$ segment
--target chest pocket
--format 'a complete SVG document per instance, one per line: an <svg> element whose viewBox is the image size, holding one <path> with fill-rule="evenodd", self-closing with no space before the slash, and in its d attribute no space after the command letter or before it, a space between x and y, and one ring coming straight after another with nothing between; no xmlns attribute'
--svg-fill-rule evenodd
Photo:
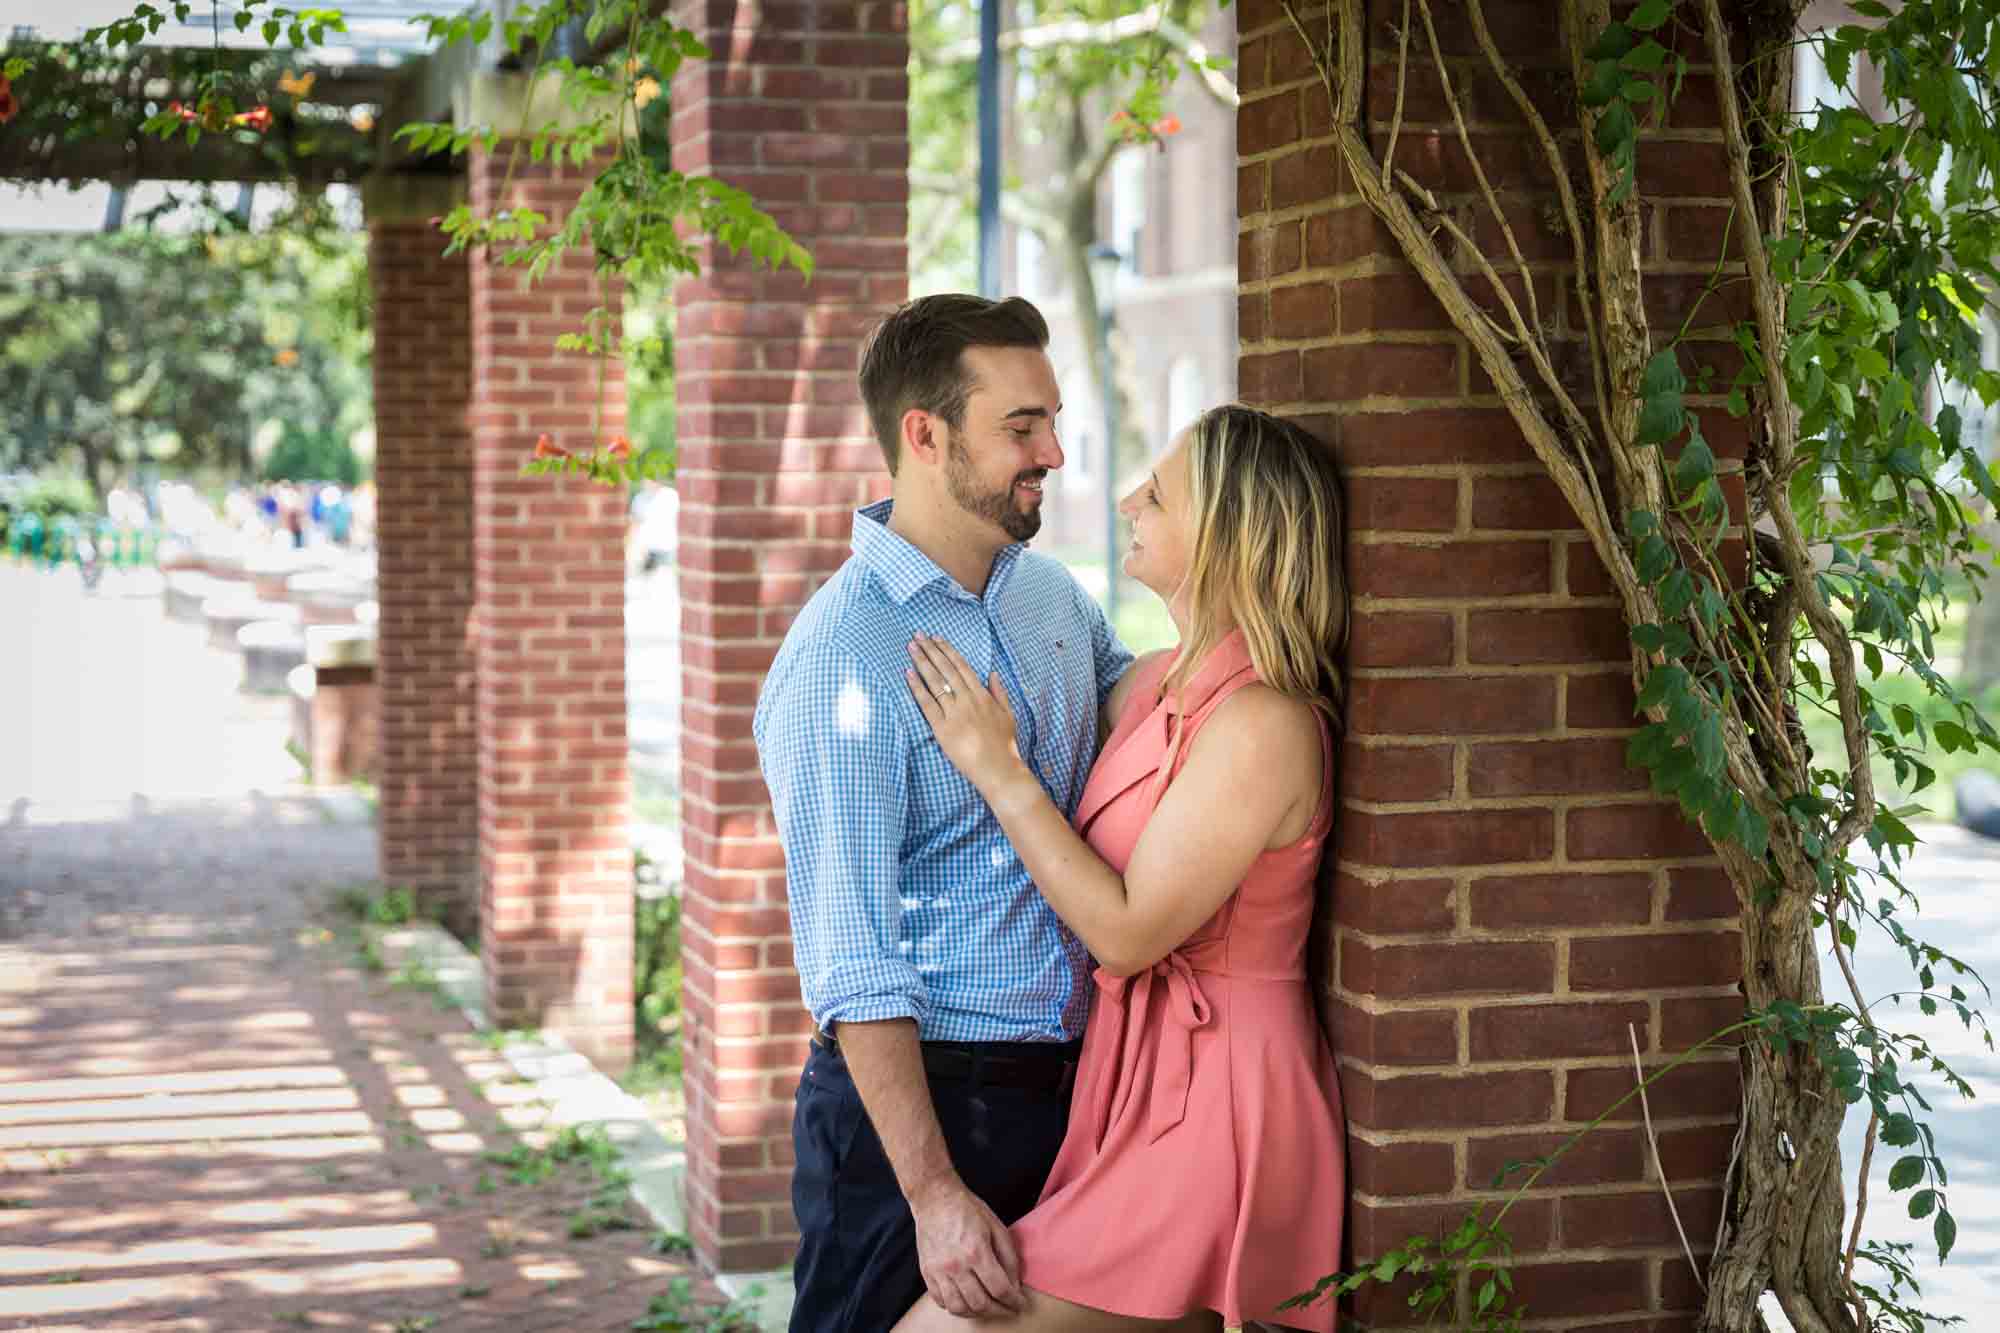
<svg viewBox="0 0 2000 1333"><path fill-rule="evenodd" d="M1078 778L1086 771L1097 740L1095 661L1089 641L1083 637L1044 640L1033 649L1034 663L1023 663L1024 682L1037 707L1041 768L1054 781Z"/></svg>

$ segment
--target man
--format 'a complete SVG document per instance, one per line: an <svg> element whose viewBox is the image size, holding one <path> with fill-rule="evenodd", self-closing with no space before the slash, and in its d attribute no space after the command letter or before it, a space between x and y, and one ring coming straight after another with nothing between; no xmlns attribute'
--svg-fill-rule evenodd
<svg viewBox="0 0 2000 1333"><path fill-rule="evenodd" d="M806 606L785 639L761 695L753 729L786 855L796 966L818 1031L796 1095L793 1203L803 1237L795 1266L794 1333L887 1330L925 1292L954 1313L974 1315L1021 1307L1018 1266L1005 1226L1035 1204L1067 1125L1069 1085L1088 1003L1086 951L1040 897L990 811L939 750L906 685L909 641L919 632L949 640L984 678L998 672L1014 705L1019 749L1063 808L1074 809L1095 756L1099 707L1131 660L1096 605L1057 562L1024 551L1040 524L1045 478L1064 462L1055 427L1061 405L1042 316L1029 302L943 294L911 302L884 320L864 350L859 384L892 477L892 499L856 512L852 556Z"/></svg>

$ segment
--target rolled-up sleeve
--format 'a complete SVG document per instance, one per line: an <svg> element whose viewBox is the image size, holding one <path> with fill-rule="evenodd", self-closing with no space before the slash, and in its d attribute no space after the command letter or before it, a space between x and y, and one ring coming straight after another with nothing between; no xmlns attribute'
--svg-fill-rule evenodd
<svg viewBox="0 0 2000 1333"><path fill-rule="evenodd" d="M799 652L773 673L759 701L753 729L786 860L794 956L806 1004L823 1030L836 1023L911 1018L924 1023L930 997L901 937L900 867L910 792L901 703L887 683L850 653L830 645L802 645Z"/></svg>

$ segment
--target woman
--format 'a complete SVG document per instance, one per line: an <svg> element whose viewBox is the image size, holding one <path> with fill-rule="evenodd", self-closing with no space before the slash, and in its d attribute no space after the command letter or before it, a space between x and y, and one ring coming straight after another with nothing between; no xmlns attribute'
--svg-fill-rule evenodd
<svg viewBox="0 0 2000 1333"><path fill-rule="evenodd" d="M1071 825L1013 750L1014 722L998 675L983 686L947 643L918 638L908 683L944 751L987 800L1043 894L1097 958L1097 1003L1087 1030L1067 1135L1038 1206L1012 1228L1027 1305L1021 1314L978 1324L1034 1330L1213 1329L1257 1320L1330 1331L1332 1304L1279 1313L1277 1306L1338 1267L1345 1198L1343 1130L1331 1055L1316 1022L1304 966L1317 863L1332 820L1332 727L1337 720L1338 654L1346 626L1338 484L1325 450L1295 426L1242 406L1220 406L1197 419L1121 509L1134 528L1124 571L1165 599L1180 634L1179 648L1140 659L1107 700L1108 737ZM915 1333L970 1324L923 1299L897 1327Z"/></svg>

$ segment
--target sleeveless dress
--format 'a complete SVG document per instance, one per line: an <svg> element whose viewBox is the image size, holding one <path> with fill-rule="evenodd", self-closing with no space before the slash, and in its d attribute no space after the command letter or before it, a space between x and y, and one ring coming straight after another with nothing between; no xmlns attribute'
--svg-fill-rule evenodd
<svg viewBox="0 0 2000 1333"><path fill-rule="evenodd" d="M1094 1005L1084 1039L1067 1134L1037 1207L1013 1226L1027 1285L1065 1300L1133 1317L1169 1319L1203 1308L1219 1311L1229 1327L1255 1319L1330 1332L1337 1315L1331 1300L1280 1312L1275 1307L1339 1268L1345 1205L1344 1125L1332 1055L1315 1016L1304 967L1317 867L1332 817L1332 746L1322 720L1326 791L1304 837L1262 854L1210 920L1149 970L1124 979L1096 970ZM1257 678L1240 631L1220 644L1178 698L1155 701L1170 660L1147 664L1085 788L1075 821L1090 847L1122 874L1170 776L1178 771L1195 733L1230 695Z"/></svg>

